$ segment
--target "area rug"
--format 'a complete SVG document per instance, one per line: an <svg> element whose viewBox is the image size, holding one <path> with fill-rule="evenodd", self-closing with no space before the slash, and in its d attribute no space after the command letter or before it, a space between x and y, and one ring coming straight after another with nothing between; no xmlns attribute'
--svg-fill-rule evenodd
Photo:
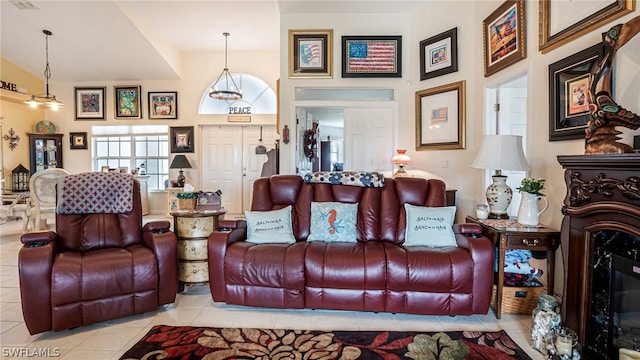
<svg viewBox="0 0 640 360"><path fill-rule="evenodd" d="M379 359L390 360L411 359L440 360L487 359L493 360L510 359L532 359L503 331L492 332L470 331L434 332L351 331L325 331L217 328L156 325L129 350L121 356L121 360L134 360L177 359L183 360L200 359L216 360L221 359L258 359L262 360L277 359Z"/></svg>

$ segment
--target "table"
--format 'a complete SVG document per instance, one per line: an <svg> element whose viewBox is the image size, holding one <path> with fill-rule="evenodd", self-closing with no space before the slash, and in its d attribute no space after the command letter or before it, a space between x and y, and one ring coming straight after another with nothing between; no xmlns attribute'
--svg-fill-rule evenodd
<svg viewBox="0 0 640 360"><path fill-rule="evenodd" d="M174 219L174 228L177 238L178 268L179 292L184 291L186 285L200 285L207 284L209 280L208 265L208 237L213 231L217 229L217 224L222 218L227 211L220 209L218 210L177 210L170 213Z"/></svg>
<svg viewBox="0 0 640 360"><path fill-rule="evenodd" d="M506 249L527 249L533 251L546 251L547 255L547 293L553 296L554 286L555 262L555 252L560 244L560 231L547 227L532 227L520 225L515 219L504 219L506 220L494 219L480 220L471 216L466 216L466 222L480 224L483 229L483 235L488 238L493 242L494 246L498 246L498 271L495 279L497 294L495 314L497 319L501 319L503 290L504 268L502 265L504 261Z"/></svg>

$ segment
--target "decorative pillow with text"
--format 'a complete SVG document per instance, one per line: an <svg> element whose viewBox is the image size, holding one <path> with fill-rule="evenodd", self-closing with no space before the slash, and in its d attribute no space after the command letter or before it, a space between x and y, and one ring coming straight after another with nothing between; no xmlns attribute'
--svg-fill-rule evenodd
<svg viewBox="0 0 640 360"><path fill-rule="evenodd" d="M356 227L358 207L357 203L352 204L348 203L334 202L311 202L311 222L310 233L306 241L346 242L357 242L357 231Z"/></svg>
<svg viewBox="0 0 640 360"><path fill-rule="evenodd" d="M291 216L292 207L288 206L280 210L264 211L245 211L247 226L247 242L258 244L273 243L295 243L295 239L293 235Z"/></svg>
<svg viewBox="0 0 640 360"><path fill-rule="evenodd" d="M408 204L404 204L406 212L406 225L404 246L455 247L457 244L452 228L455 218L456 206L444 207L432 207L416 206Z"/></svg>

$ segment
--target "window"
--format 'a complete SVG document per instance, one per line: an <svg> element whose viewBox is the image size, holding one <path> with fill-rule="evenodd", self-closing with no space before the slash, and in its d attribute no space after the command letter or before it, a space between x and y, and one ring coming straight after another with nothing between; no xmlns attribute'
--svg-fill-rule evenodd
<svg viewBox="0 0 640 360"><path fill-rule="evenodd" d="M156 125L148 126L142 125L140 126L96 126L92 127L93 157L94 171L100 171L105 167L112 169L123 169L127 172L138 168L139 174L149 175L148 190L165 190L164 182L168 179L169 169L168 157L169 153L168 134L168 125Z"/></svg>

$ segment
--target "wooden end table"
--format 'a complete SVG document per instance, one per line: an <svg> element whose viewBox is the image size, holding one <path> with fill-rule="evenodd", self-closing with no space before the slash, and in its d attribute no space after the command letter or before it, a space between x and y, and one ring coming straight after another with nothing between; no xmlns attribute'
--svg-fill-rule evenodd
<svg viewBox="0 0 640 360"><path fill-rule="evenodd" d="M503 288L504 270L503 266L504 262L506 249L525 249L533 251L546 251L547 255L547 293L553 296L554 286L555 262L555 252L560 244L560 231L547 227L526 227L522 226L514 219L506 219L502 220L496 219L480 220L471 216L466 216L466 222L480 224L483 229L483 235L488 238L493 242L494 246L498 246L498 260L497 258L498 269L495 280L496 288L496 303L495 314L497 319L501 319Z"/></svg>
<svg viewBox="0 0 640 360"><path fill-rule="evenodd" d="M179 292L184 291L186 285L200 285L207 284L209 280L208 265L208 238L211 233L216 230L218 221L222 219L226 211L222 209L218 210L177 210L170 213L174 218L174 231L177 237L178 268Z"/></svg>

